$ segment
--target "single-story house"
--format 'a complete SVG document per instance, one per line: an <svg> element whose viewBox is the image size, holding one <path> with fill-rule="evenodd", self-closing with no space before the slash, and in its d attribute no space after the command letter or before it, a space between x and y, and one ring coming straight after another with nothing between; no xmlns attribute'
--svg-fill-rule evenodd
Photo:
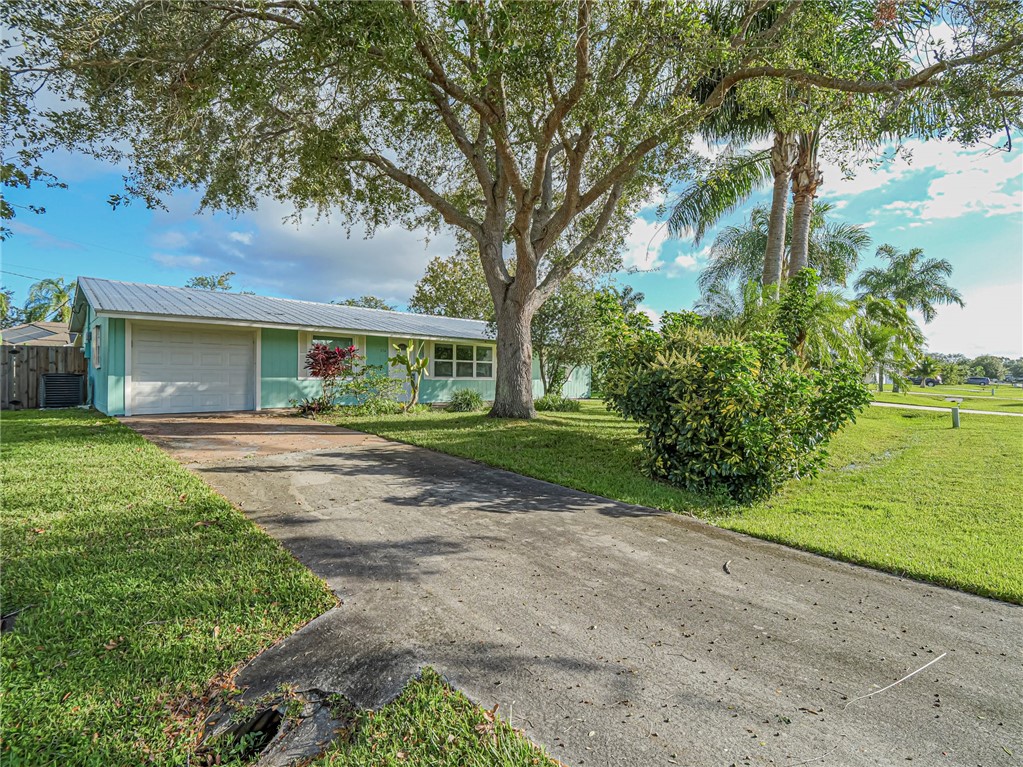
<svg viewBox="0 0 1023 767"><path fill-rule="evenodd" d="M495 397L496 347L485 322L225 292L218 292L80 277L70 325L87 357L89 401L101 412L113 415L240 411L287 407L294 401L319 394L320 383L305 367L305 354L314 342L357 347L370 365L386 368L395 344L418 344L431 362L419 395L423 403L445 403L457 389L475 389L488 401ZM589 396L590 370L577 367L562 394L576 398ZM534 360L533 375L534 395L542 394L538 365Z"/></svg>
<svg viewBox="0 0 1023 767"><path fill-rule="evenodd" d="M40 321L13 326L2 330L0 334L0 343L7 345L61 346L69 346L74 344L77 334L70 332L68 323L53 321Z"/></svg>

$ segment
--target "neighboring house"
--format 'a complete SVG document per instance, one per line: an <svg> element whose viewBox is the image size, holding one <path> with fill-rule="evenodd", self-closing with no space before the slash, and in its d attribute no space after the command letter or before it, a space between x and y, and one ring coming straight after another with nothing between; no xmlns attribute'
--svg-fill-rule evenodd
<svg viewBox="0 0 1023 767"><path fill-rule="evenodd" d="M83 277L79 280L70 323L88 360L89 398L99 411L112 415L238 411L288 407L293 401L319 394L320 381L309 375L303 360L313 342L356 346L369 364L386 368L395 344L421 344L430 362L428 376L423 380L419 399L425 403L447 402L456 389L477 389L485 399L494 399L497 348L484 322L241 294L122 282ZM568 397L589 397L589 369L576 369L563 392ZM542 393L537 363L533 365L534 394Z"/></svg>
<svg viewBox="0 0 1023 767"><path fill-rule="evenodd" d="M73 345L77 337L77 333L70 333L68 324L63 322L35 322L13 326L0 331L0 341L5 345L62 346Z"/></svg>

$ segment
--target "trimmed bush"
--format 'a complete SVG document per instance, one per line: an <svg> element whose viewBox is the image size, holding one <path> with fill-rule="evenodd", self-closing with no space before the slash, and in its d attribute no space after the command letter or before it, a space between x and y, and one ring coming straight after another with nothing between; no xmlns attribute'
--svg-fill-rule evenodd
<svg viewBox="0 0 1023 767"><path fill-rule="evenodd" d="M477 390L464 388L453 391L448 410L456 412L471 412L481 410L486 406L482 396Z"/></svg>
<svg viewBox="0 0 1023 767"><path fill-rule="evenodd" d="M581 404L576 400L552 394L548 394L534 401L534 406L537 411L576 412L581 411Z"/></svg>
<svg viewBox="0 0 1023 767"><path fill-rule="evenodd" d="M829 439L871 400L862 380L862 372L852 365L838 362L821 372L807 367L792 348L792 329L773 328L742 337L715 333L694 313L679 313L665 320L661 334L649 331L634 335L624 347L619 362L606 378L608 407L639 422L645 450L644 473L691 491L725 496L744 504L769 497L784 481L815 475L824 463Z"/></svg>

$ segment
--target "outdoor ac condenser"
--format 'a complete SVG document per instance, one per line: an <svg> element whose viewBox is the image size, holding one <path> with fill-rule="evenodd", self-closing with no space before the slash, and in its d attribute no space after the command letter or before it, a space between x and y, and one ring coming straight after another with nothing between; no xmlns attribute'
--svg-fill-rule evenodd
<svg viewBox="0 0 1023 767"><path fill-rule="evenodd" d="M58 373L48 373L41 376L39 384L39 407L44 408L73 407L84 403L84 376L80 374Z"/></svg>

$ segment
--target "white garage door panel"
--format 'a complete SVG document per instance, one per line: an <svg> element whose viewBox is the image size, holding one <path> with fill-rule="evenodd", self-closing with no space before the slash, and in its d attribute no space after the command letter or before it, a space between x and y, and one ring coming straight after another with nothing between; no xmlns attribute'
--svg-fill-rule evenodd
<svg viewBox="0 0 1023 767"><path fill-rule="evenodd" d="M132 329L132 412L136 414L230 411L254 409L254 340L252 331L218 330L196 330L174 326L161 327L135 324Z"/></svg>

